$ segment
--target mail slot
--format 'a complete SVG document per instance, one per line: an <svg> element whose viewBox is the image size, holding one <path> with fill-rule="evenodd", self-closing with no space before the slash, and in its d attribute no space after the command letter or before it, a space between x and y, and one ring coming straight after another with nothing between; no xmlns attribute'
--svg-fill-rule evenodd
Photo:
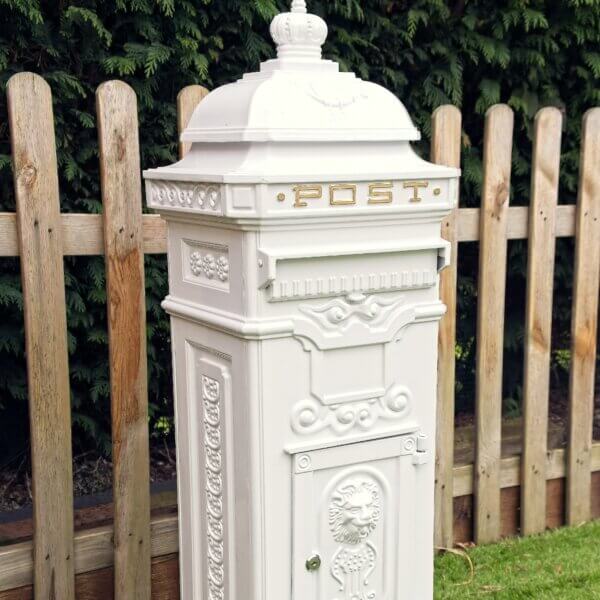
<svg viewBox="0 0 600 600"><path fill-rule="evenodd" d="M438 274L450 261L448 244L440 237L441 220L456 203L459 171L428 163L417 156L409 144L420 137L401 101L383 87L361 80L320 55L328 30L323 19L308 12L304 1L294 0L290 12L277 15L270 26L278 57L262 64L259 71L213 91L198 106L181 138L192 146L181 162L145 172L147 205L161 214L168 223L169 294L162 305L171 317L178 463L181 596L184 600L419 600L432 598L433 517L437 328L445 309L439 300Z"/></svg>

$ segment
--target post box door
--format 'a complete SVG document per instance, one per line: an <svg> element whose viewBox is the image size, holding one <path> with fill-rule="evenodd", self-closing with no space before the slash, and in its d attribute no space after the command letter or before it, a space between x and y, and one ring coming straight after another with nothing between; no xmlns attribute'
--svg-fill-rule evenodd
<svg viewBox="0 0 600 600"><path fill-rule="evenodd" d="M293 545L293 600L414 600L414 546L416 542L415 517L418 507L416 470L428 459L426 439L418 435L406 435L295 454L294 460L293 491Z"/></svg>

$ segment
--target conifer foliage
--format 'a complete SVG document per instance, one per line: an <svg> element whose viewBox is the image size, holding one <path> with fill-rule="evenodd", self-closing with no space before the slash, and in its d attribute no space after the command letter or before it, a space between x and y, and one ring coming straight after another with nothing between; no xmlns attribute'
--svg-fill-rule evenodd
<svg viewBox="0 0 600 600"><path fill-rule="evenodd" d="M447 0L309 0L310 9L326 17L331 29L324 53L363 78L384 84L403 100L418 126L429 136L431 111L443 103L460 105L464 115L462 203L477 207L481 183L481 148L484 111L495 102L509 102L516 114L512 204L528 203L533 116L542 105L558 105L565 113L561 190L561 202L575 201L581 116L589 106L600 104L600 0ZM139 104L143 167L169 163L176 155L175 96L182 87L196 82L211 88L233 80L274 54L267 27L272 16L290 4L281 0L62 0L54 3L37 0L0 0L0 210L14 211L5 93L6 82L12 74L26 70L40 73L51 85L54 96L62 212L101 212L94 93L99 83L112 78L124 79L136 90ZM104 266L102 257L65 259L72 399L76 446L109 449L109 416ZM21 290L16 259L1 259L0 270L0 456L26 445L26 388ZM151 412L155 419L169 411L170 385L168 323L158 304L166 291L166 267L164 257L147 257L148 339ZM510 245L505 394L518 401L520 380L523 289L526 244ZM462 406L470 403L474 345L474 312L476 308L476 251L467 247L462 249L460 291L459 397ZM567 348L571 249L568 244L559 248L556 348Z"/></svg>

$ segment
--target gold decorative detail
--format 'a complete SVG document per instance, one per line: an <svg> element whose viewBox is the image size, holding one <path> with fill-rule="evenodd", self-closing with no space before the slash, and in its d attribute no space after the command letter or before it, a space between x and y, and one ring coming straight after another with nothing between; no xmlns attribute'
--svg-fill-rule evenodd
<svg viewBox="0 0 600 600"><path fill-rule="evenodd" d="M308 206L306 200L318 199L322 198L322 185L297 185L292 188L295 194L295 199L294 208L300 208Z"/></svg>
<svg viewBox="0 0 600 600"><path fill-rule="evenodd" d="M369 185L369 195L368 204L384 204L391 203L393 199L393 195L392 190L393 186L393 182L377 182Z"/></svg>
<svg viewBox="0 0 600 600"><path fill-rule="evenodd" d="M336 184L329 187L330 206L342 205L351 205L356 204L356 198L357 186L352 184ZM335 197L335 193L339 191L350 191L352 197L348 198L340 199Z"/></svg>
<svg viewBox="0 0 600 600"><path fill-rule="evenodd" d="M285 201L286 197L287 196L283 193L279 193L277 196L277 200L280 202L281 202Z"/></svg>
<svg viewBox="0 0 600 600"><path fill-rule="evenodd" d="M433 190L433 194L436 196L439 196L441 193L441 188L436 188Z"/></svg>
<svg viewBox="0 0 600 600"><path fill-rule="evenodd" d="M413 189L413 195L410 200L411 203L415 203L423 201L419 194L419 188L427 188L430 184L426 181L408 181L403 184L404 189Z"/></svg>

